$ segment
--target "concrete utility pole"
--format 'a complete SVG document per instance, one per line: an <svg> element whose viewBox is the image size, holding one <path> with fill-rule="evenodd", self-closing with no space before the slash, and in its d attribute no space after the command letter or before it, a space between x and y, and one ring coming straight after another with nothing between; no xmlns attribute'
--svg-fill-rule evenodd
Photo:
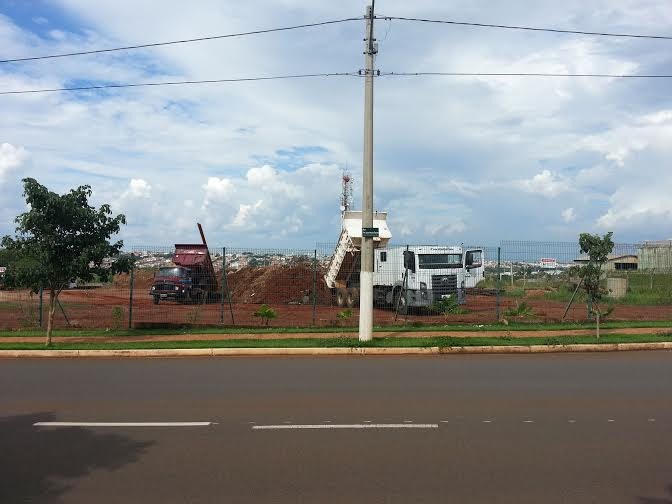
<svg viewBox="0 0 672 504"><path fill-rule="evenodd" d="M372 0L372 4L366 9L365 65L364 144L363 164L362 228L373 228L373 99L374 77L374 57L377 51L377 45L374 40L373 35L374 12L375 0ZM372 340L373 324L373 273L374 257L373 236L366 236L363 232L361 248L360 297L359 341L368 341Z"/></svg>

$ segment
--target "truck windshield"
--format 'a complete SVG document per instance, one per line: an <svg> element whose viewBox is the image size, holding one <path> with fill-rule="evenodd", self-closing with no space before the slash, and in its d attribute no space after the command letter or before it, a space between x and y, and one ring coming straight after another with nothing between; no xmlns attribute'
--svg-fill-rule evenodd
<svg viewBox="0 0 672 504"><path fill-rule="evenodd" d="M164 268L160 268L156 276L161 277L187 277L187 272L184 268L176 267L166 267Z"/></svg>
<svg viewBox="0 0 672 504"><path fill-rule="evenodd" d="M419 269L439 269L462 268L462 254L418 254L419 262Z"/></svg>

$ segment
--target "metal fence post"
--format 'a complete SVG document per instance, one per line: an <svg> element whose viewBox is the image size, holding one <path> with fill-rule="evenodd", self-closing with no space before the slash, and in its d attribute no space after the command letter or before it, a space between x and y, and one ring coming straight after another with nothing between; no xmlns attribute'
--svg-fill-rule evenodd
<svg viewBox="0 0 672 504"><path fill-rule="evenodd" d="M43 325L43 289L44 288L40 287L39 294L39 327L41 328Z"/></svg>
<svg viewBox="0 0 672 504"><path fill-rule="evenodd" d="M228 276L226 272L226 246L223 249L223 256L222 267L224 283L226 288L226 297L227 297L230 310L232 325L235 325L235 321L232 306L232 302L231 295L228 284Z"/></svg>
<svg viewBox="0 0 672 504"><path fill-rule="evenodd" d="M128 327L128 329L132 329L133 313L133 302L134 280L134 274L135 266L133 261L131 266L130 275L130 280L129 303ZM132 259L134 254L131 254Z"/></svg>
<svg viewBox="0 0 672 504"><path fill-rule="evenodd" d="M312 301L312 325L315 326L316 322L316 309L317 287L317 251L315 248L314 252L313 267L313 278Z"/></svg>
<svg viewBox="0 0 672 504"><path fill-rule="evenodd" d="M498 323L500 320L500 297L501 275L501 247L498 247L497 252L497 261L496 284L496 319Z"/></svg>
<svg viewBox="0 0 672 504"><path fill-rule="evenodd" d="M224 324L224 297L225 293L224 289L225 275L225 247L222 250L222 268L220 274L220 324Z"/></svg>

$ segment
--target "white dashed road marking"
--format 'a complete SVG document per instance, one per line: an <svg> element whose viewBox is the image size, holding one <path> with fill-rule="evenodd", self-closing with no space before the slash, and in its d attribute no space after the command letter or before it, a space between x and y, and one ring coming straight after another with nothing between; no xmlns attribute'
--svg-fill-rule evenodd
<svg viewBox="0 0 672 504"><path fill-rule="evenodd" d="M39 427L197 427L215 425L217 424L214 422L37 422L32 425Z"/></svg>
<svg viewBox="0 0 672 504"><path fill-rule="evenodd" d="M252 426L252 430L277 430L300 429L410 429L434 429L438 428L438 424L410 424L406 423L398 424L367 424L364 423L360 424L297 424L289 425L285 424L267 425L258 425Z"/></svg>

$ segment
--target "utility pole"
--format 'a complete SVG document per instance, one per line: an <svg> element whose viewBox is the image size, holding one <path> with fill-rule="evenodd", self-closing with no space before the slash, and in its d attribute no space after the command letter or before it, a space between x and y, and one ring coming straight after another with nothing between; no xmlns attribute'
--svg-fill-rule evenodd
<svg viewBox="0 0 672 504"><path fill-rule="evenodd" d="M365 84L364 123L363 184L362 205L362 228L373 228L373 99L374 77L374 57L377 52L377 45L373 36L374 12L375 0L372 0L372 4L366 10L365 66L364 72ZM372 340L373 324L373 273L374 257L373 236L366 236L363 232L361 248L360 297L359 341L365 342Z"/></svg>

